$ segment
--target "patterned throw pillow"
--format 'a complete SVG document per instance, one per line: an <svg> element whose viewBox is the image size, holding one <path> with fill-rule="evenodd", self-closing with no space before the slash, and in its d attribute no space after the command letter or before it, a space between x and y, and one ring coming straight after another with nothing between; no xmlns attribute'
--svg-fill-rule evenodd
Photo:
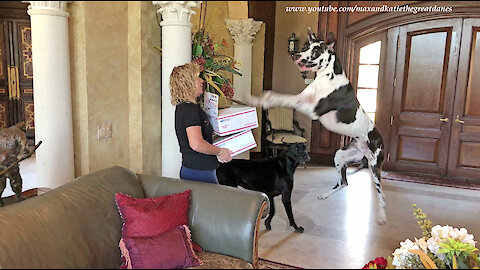
<svg viewBox="0 0 480 270"><path fill-rule="evenodd" d="M115 199L119 212L123 220L122 233L122 237L147 237L156 236L166 232L180 225L187 225L191 196L190 198L191 190L187 190L183 192L155 198L134 198L128 195L121 193L115 193Z"/></svg>
<svg viewBox="0 0 480 270"><path fill-rule="evenodd" d="M126 237L121 239L119 245L124 261L121 268L132 269L172 269L192 267L204 264L196 255L193 249L190 231L187 225L180 225L169 231L159 235L151 237Z"/></svg>

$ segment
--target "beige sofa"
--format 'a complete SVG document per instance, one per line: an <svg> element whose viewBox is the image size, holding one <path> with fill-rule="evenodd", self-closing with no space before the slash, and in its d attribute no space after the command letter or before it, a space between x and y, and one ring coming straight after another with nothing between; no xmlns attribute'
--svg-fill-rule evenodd
<svg viewBox="0 0 480 270"><path fill-rule="evenodd" d="M65 185L41 195L4 207L0 209L0 268L119 268L121 263L120 251L118 245L121 235L122 220L116 206L114 194L120 192L139 198L161 196L181 192L187 189L192 189L192 198L189 216L189 224L192 234L192 239L207 252L197 254L204 261L204 265L197 268L248 268L255 267L257 263L257 235L262 214L269 202L265 194L258 192L233 188L225 186L146 175L136 175L123 167L112 167L82 176Z"/></svg>

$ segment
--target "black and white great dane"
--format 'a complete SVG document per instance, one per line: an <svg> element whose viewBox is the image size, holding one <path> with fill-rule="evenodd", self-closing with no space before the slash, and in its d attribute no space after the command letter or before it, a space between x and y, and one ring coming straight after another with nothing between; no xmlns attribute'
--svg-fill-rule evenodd
<svg viewBox="0 0 480 270"><path fill-rule="evenodd" d="M333 189L317 198L324 200L347 185L346 171L349 164L356 163L367 160L369 169L371 171L378 195L379 204L378 213L378 223L383 225L386 221L385 198L381 186L381 167L384 160L383 141L382 137L374 123L363 109L357 100L355 91L345 74L334 50L335 41L332 33L329 34L327 40L323 41L316 38L309 27L308 32L308 39L302 51L293 57L300 70L316 72L316 79L297 95L280 94L267 90L262 97L251 97L248 102L251 106L258 106L267 109L273 107L291 107L315 120L319 120L324 127L333 132L351 137L351 142L343 148L336 151L334 161L338 174L338 181Z"/></svg>

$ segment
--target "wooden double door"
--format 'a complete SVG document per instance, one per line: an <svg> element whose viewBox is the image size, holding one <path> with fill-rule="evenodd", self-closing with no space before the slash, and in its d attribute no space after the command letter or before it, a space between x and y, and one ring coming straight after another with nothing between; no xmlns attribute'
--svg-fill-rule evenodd
<svg viewBox="0 0 480 270"><path fill-rule="evenodd" d="M26 134L30 144L34 143L34 113L33 90L33 73L32 54L31 31L30 21L23 19L0 19L0 128L8 127L20 122L24 122L28 125Z"/></svg>
<svg viewBox="0 0 480 270"><path fill-rule="evenodd" d="M443 176L472 179L480 179L480 19L448 19L417 23L389 29L388 37L392 37L388 42L397 42L397 51L387 53L389 58L396 58L389 63L395 63L393 86L385 85L385 91L392 91L392 103L378 104L383 107L391 107L390 130L387 161L384 166L387 169L431 174Z"/></svg>

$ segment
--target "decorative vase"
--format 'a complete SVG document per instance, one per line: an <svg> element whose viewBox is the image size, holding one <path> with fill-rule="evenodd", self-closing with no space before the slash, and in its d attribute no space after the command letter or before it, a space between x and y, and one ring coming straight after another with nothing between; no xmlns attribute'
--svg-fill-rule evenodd
<svg viewBox="0 0 480 270"><path fill-rule="evenodd" d="M218 104L218 108L221 109L223 109L228 108L232 106L232 101L228 99L227 99L223 96L219 96Z"/></svg>

